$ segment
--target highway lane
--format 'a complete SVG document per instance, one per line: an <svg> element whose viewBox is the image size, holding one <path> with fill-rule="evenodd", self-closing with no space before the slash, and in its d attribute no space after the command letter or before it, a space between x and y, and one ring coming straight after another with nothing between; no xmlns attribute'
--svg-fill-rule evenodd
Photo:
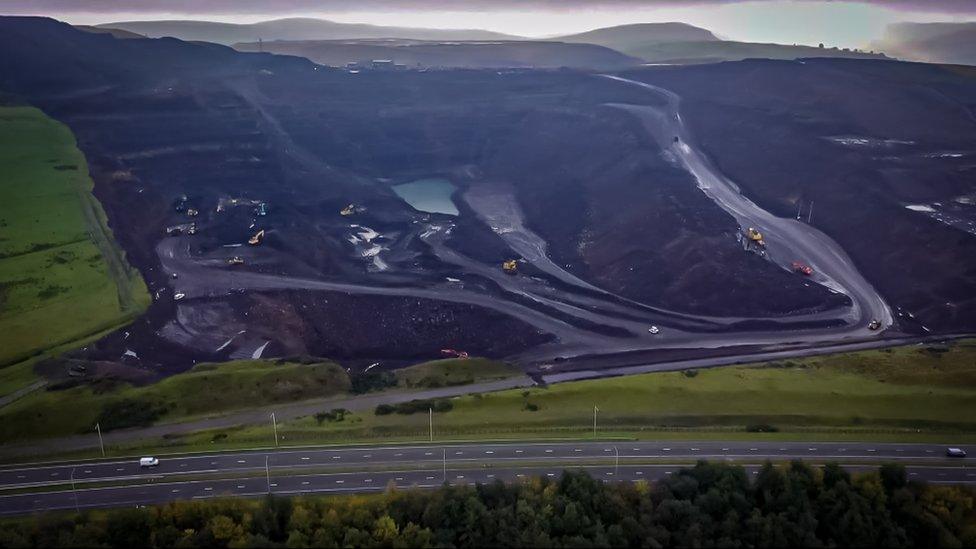
<svg viewBox="0 0 976 549"><path fill-rule="evenodd" d="M0 468L0 490L58 485L73 481L77 484L96 482L176 478L189 475L239 474L264 470L266 465L271 469L295 471L327 468L342 469L408 466L459 466L524 462L543 463L548 462L571 463L620 458L624 462L631 460L693 460L697 459L751 461L798 459L841 461L897 461L930 464L945 462L962 465L970 460L945 458L946 445L922 444L844 442L838 443L808 442L778 442L598 441L593 442L533 442L487 443L291 448L178 456L160 456L160 466L152 468L141 468L136 457L126 459L14 465ZM954 445L970 452L976 449L967 445Z"/></svg>
<svg viewBox="0 0 976 549"><path fill-rule="evenodd" d="M289 471L287 475L252 476L199 480L163 482L151 478L134 480L125 486L80 488L36 493L0 495L0 515L14 515L56 510L152 505L178 500L191 500L224 497L258 497L271 493L281 496L343 494L381 491L394 486L399 489L416 488L433 488L446 483L455 485L503 481L510 482L535 477L558 478L566 468L585 470L595 478L608 482L654 481L675 474L683 467L679 464L612 464L569 467L563 465L515 467L505 466L486 467L469 464L462 466L435 467L419 470L368 472L343 472L302 474ZM960 467L912 466L906 468L910 479L939 483L976 483L976 469ZM851 472L869 471L877 467L865 465L844 465ZM750 464L745 467L750 474L757 475L759 464Z"/></svg>

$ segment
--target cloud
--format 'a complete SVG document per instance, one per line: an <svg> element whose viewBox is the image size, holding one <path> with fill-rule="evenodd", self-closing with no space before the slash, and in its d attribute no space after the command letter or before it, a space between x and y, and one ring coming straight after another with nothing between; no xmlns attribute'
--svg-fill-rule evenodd
<svg viewBox="0 0 976 549"><path fill-rule="evenodd" d="M128 0L0 0L0 13L10 14L103 13L170 13L192 15L223 14L270 14L285 15L299 13L365 11L399 11L404 10L447 11L540 10L560 11L578 9L583 7L632 8L661 6L665 7L729 4L741 3L746 0ZM976 3L972 0L855 0L861 3L910 11L914 11L976 14ZM831 0L803 0L809 2L831 3ZM777 0L751 0L773 2Z"/></svg>

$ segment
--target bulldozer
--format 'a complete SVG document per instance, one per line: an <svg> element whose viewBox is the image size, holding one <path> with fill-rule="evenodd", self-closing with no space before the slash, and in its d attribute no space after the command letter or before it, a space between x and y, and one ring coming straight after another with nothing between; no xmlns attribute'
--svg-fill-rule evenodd
<svg viewBox="0 0 976 549"><path fill-rule="evenodd" d="M746 232L746 237L753 243L757 244L758 246L765 247L765 242L762 233L753 227L749 227Z"/></svg>
<svg viewBox="0 0 976 549"><path fill-rule="evenodd" d="M259 245L263 240L265 233L263 229L253 235L248 241L248 245Z"/></svg>
<svg viewBox="0 0 976 549"><path fill-rule="evenodd" d="M507 273L512 275L517 274L518 269L518 265L516 259L510 259L503 262L502 265L503 272Z"/></svg>
<svg viewBox="0 0 976 549"><path fill-rule="evenodd" d="M243 258L239 256L235 256L227 260L227 264L232 266L239 265L243 265L245 262Z"/></svg>

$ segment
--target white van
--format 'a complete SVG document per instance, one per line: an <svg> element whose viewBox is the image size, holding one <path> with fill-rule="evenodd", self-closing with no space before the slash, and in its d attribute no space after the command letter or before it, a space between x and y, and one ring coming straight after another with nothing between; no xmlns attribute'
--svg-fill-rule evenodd
<svg viewBox="0 0 976 549"><path fill-rule="evenodd" d="M152 457L141 457L139 463L140 467L146 468L147 467L154 467L159 465L159 461L158 458Z"/></svg>

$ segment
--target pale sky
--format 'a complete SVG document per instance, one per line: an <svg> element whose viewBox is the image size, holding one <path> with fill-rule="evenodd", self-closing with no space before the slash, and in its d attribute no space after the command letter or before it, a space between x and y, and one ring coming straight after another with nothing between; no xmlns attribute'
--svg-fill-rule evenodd
<svg viewBox="0 0 976 549"><path fill-rule="evenodd" d="M513 2L485 3L422 2L409 4L383 3L381 11L374 2L369 10L358 10L355 3L342 3L341 9L309 10L310 5L335 8L336 4L297 1L288 9L280 9L286 2L249 2L245 13L234 13L232 3L208 13L208 7L219 5L202 0L195 2L138 1L109 3L94 1L0 0L0 13L26 13L51 16L74 24L92 24L126 20L163 19L198 19L243 23L283 17L319 17L337 21L399 26L442 28L478 28L532 37L541 37L578 32L600 27L631 23L678 21L706 28L723 38L746 41L814 45L823 42L829 46L863 47L880 36L888 23L904 21L949 21L976 20L976 0L931 2L919 1L864 2L797 0L728 0L716 3L669 1L638 1L611 3L599 0L556 3ZM180 6L180 10L166 10L173 6ZM444 10L444 6L465 8Z"/></svg>

